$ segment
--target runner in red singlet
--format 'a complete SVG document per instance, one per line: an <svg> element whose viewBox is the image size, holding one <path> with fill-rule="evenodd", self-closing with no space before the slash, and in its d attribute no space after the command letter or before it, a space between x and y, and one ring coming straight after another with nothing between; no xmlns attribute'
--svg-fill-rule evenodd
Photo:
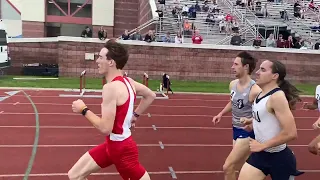
<svg viewBox="0 0 320 180"><path fill-rule="evenodd" d="M114 164L122 178L126 180L150 180L150 176L145 169L140 163L138 159L138 151L136 143L132 138L130 129L134 124L138 116L144 112L156 97L155 93L145 86L127 77L123 76L121 71L127 62L129 57L127 49L122 45L113 40L109 40L99 53L99 57L96 61L98 65L99 74L105 75L107 82L103 87L101 110L102 117L96 115L86 106L82 100L78 100L73 102L72 108L74 112L83 114L92 124L97 129L106 136L105 142L90 150L84 154L68 172L69 179L74 180L85 180L91 173L96 172L102 168L108 167ZM143 97L138 107L134 110L134 103L137 94Z"/></svg>

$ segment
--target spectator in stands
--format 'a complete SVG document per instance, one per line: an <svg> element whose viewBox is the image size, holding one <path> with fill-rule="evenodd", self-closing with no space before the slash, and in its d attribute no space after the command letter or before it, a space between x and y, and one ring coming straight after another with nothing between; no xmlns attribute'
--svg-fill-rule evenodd
<svg viewBox="0 0 320 180"><path fill-rule="evenodd" d="M303 6L300 10L300 18L303 19L305 18L306 8L304 7Z"/></svg>
<svg viewBox="0 0 320 180"><path fill-rule="evenodd" d="M288 36L288 40L286 42L285 47L288 48L293 48L294 46L293 38L290 34L290 36Z"/></svg>
<svg viewBox="0 0 320 180"><path fill-rule="evenodd" d="M173 42L170 36L170 31L169 33L168 31L164 37L163 35L162 42L166 42L170 43Z"/></svg>
<svg viewBox="0 0 320 180"><path fill-rule="evenodd" d="M145 35L144 41L148 42L152 42L155 41L155 37L154 34L152 30L149 30L148 34Z"/></svg>
<svg viewBox="0 0 320 180"><path fill-rule="evenodd" d="M301 12L300 14L301 6L299 0L297 0L294 5L294 17L301 18Z"/></svg>
<svg viewBox="0 0 320 180"><path fill-rule="evenodd" d="M243 6L242 1L240 0L236 0L236 6Z"/></svg>
<svg viewBox="0 0 320 180"><path fill-rule="evenodd" d="M313 45L312 46L312 41L309 39L304 39L303 42L303 46L299 49L312 49Z"/></svg>
<svg viewBox="0 0 320 180"><path fill-rule="evenodd" d="M226 24L225 20L220 20L219 23L219 29L220 33L224 30L225 32L226 28Z"/></svg>
<svg viewBox="0 0 320 180"><path fill-rule="evenodd" d="M255 47L261 47L261 42L262 44L261 37L259 36L257 36L255 40L254 38L253 45Z"/></svg>
<svg viewBox="0 0 320 180"><path fill-rule="evenodd" d="M274 38L274 34L271 33L267 39L266 42L266 47L277 47L276 42Z"/></svg>
<svg viewBox="0 0 320 180"><path fill-rule="evenodd" d="M254 3L256 4L255 9L256 12L261 12L262 4L260 1L261 0L258 0Z"/></svg>
<svg viewBox="0 0 320 180"><path fill-rule="evenodd" d="M143 39L142 34L141 36L140 31L138 28L136 31L136 33L135 33L131 36L131 40L137 40L142 41Z"/></svg>
<svg viewBox="0 0 320 180"><path fill-rule="evenodd" d="M232 32L232 24L233 26L232 20L232 16L228 13L226 16L225 25L225 29L227 34L231 34Z"/></svg>
<svg viewBox="0 0 320 180"><path fill-rule="evenodd" d="M320 46L319 40L317 40L319 41L314 44L314 48L315 50L319 50L319 46Z"/></svg>
<svg viewBox="0 0 320 180"><path fill-rule="evenodd" d="M261 11L262 15L264 18L269 16L268 11L268 3L265 3L264 7L263 5Z"/></svg>
<svg viewBox="0 0 320 180"><path fill-rule="evenodd" d="M239 31L239 25L237 20L235 19L234 18L232 30L233 32L238 31Z"/></svg>
<svg viewBox="0 0 320 180"><path fill-rule="evenodd" d="M204 12L208 12L209 10L209 6L207 2L204 2L204 6L203 4L202 8Z"/></svg>
<svg viewBox="0 0 320 180"><path fill-rule="evenodd" d="M178 32L175 38L175 43L182 44L183 42L183 38L180 32Z"/></svg>
<svg viewBox="0 0 320 180"><path fill-rule="evenodd" d="M212 3L210 7L211 10L212 8L212 11L210 12L215 13L219 13L220 12L220 8L218 8L218 5L214 3Z"/></svg>
<svg viewBox="0 0 320 180"><path fill-rule="evenodd" d="M192 5L189 9L189 16L190 18L195 19L196 17L196 13L197 15L196 9L194 5Z"/></svg>
<svg viewBox="0 0 320 180"><path fill-rule="evenodd" d="M221 11L221 14L220 12L216 18L216 21L219 22L222 20L225 20L225 17Z"/></svg>
<svg viewBox="0 0 320 180"><path fill-rule="evenodd" d="M198 5L198 0L197 0L195 5L195 9L197 12L201 11L201 8L199 4Z"/></svg>
<svg viewBox="0 0 320 180"><path fill-rule="evenodd" d="M162 26L163 22L163 15L164 17L163 10L162 9L158 9L154 12L157 12L159 17L159 24L162 31L163 29L163 24Z"/></svg>
<svg viewBox="0 0 320 180"><path fill-rule="evenodd" d="M180 8L177 6L175 6L172 11L172 14L174 18L177 18L177 22L181 22L182 17L181 16L181 8Z"/></svg>
<svg viewBox="0 0 320 180"><path fill-rule="evenodd" d="M214 26L215 22L215 20L214 15L209 13L206 18L206 22L211 26Z"/></svg>
<svg viewBox="0 0 320 180"><path fill-rule="evenodd" d="M199 30L197 30L199 29L195 30L194 35L193 33L192 40L193 44L201 44L203 40L202 36L199 34Z"/></svg>
<svg viewBox="0 0 320 180"><path fill-rule="evenodd" d="M92 31L87 25L83 31L82 30L81 37L88 38L92 38Z"/></svg>
<svg viewBox="0 0 320 180"><path fill-rule="evenodd" d="M235 31L230 41L230 43L231 45L240 46L242 42L241 36L240 36L238 31Z"/></svg>
<svg viewBox="0 0 320 180"><path fill-rule="evenodd" d="M314 10L312 11L317 11L318 9L315 5L313 0L311 0L311 2L309 4L309 9Z"/></svg>
<svg viewBox="0 0 320 180"><path fill-rule="evenodd" d="M277 47L280 48L285 48L286 42L283 38L283 35L281 34L280 33L277 41Z"/></svg>
<svg viewBox="0 0 320 180"><path fill-rule="evenodd" d="M126 31L125 29L124 34L122 34L121 39L124 40L130 40L130 36L127 29Z"/></svg>
<svg viewBox="0 0 320 180"><path fill-rule="evenodd" d="M172 14L174 18L178 18L177 9L178 8L174 7L172 9Z"/></svg>
<svg viewBox="0 0 320 180"><path fill-rule="evenodd" d="M300 49L303 45L303 39L302 38L298 38L296 42L294 47L298 49Z"/></svg>
<svg viewBox="0 0 320 180"><path fill-rule="evenodd" d="M165 9L165 0L158 0L159 4L163 7L160 8Z"/></svg>
<svg viewBox="0 0 320 180"><path fill-rule="evenodd" d="M184 26L183 24L184 28L184 34L191 35L192 33L192 27L191 23L189 23L188 19L185 19L184 22Z"/></svg>
<svg viewBox="0 0 320 180"><path fill-rule="evenodd" d="M281 18L285 21L289 21L287 10L284 8L283 11L280 11ZM299 16L300 18L300 15Z"/></svg>
<svg viewBox="0 0 320 180"><path fill-rule="evenodd" d="M182 16L187 17L188 17L189 9L189 8L186 3L182 10Z"/></svg>
<svg viewBox="0 0 320 180"><path fill-rule="evenodd" d="M101 40L105 40L107 37L107 31L102 27L104 26L101 26L99 31L98 32L98 38Z"/></svg>
<svg viewBox="0 0 320 180"><path fill-rule="evenodd" d="M225 20L228 22L232 22L233 20L233 18L230 13L227 13L226 17L225 15Z"/></svg>

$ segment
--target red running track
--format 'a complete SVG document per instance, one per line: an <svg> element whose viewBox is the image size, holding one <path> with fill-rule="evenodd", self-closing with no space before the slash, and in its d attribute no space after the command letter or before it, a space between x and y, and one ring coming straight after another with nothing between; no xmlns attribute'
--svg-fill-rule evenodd
<svg viewBox="0 0 320 180"><path fill-rule="evenodd" d="M194 179L209 180L223 180L222 167L224 161L231 149L232 137L230 114L223 118L219 125L213 126L211 122L212 116L216 115L226 104L229 96L215 95L183 95L175 94L168 100L156 100L153 104L141 118L139 123L133 134L139 148L141 162L150 173L153 180L168 180L173 179L168 167L173 167L177 179L188 180ZM66 94L71 92L45 91L37 91L25 90L37 108L40 122L39 138L34 161L28 178L32 180L49 179L68 179L66 174L79 157L89 149L104 141L104 137L95 129L80 115L71 112L71 102L78 98L66 98L58 97L59 94ZM0 179L19 180L23 178L28 167L35 137L36 128L34 108L22 91L0 103L0 130L1 134L0 145ZM319 157L310 154L307 150L307 144L318 134L310 128L319 114L315 111L309 111L295 110L294 114L297 122L299 138L289 144L296 155L299 169L308 171L302 176L295 179L299 180L306 179L310 180L317 179L320 175ZM93 175L89 179L106 179L115 180L120 178L113 166ZM94 112L99 114L101 99L85 98L84 100ZM0 97L5 96L9 90L0 90ZM165 148L160 148L160 140ZM306 101L312 101L312 98L305 98Z"/></svg>

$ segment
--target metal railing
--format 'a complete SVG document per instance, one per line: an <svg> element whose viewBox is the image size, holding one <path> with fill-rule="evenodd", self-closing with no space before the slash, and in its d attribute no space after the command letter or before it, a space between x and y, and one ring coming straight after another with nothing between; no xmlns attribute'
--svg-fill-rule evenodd
<svg viewBox="0 0 320 180"><path fill-rule="evenodd" d="M246 18L253 24L257 27L259 33L259 31L260 27L264 27L265 31L265 32L264 36L260 37L264 40L267 38L266 35L266 31L268 30L268 26L256 16L256 14L247 6L245 6L245 16L244 14L245 18ZM248 18L252 18L251 17L255 19L250 19Z"/></svg>
<svg viewBox="0 0 320 180"><path fill-rule="evenodd" d="M158 19L160 18L156 17L152 19L151 19L135 28L129 31L128 34L131 35L135 34L137 30L143 30L151 25L152 25L158 22L160 20ZM121 36L116 39L120 39L123 37Z"/></svg>
<svg viewBox="0 0 320 180"><path fill-rule="evenodd" d="M250 34L252 31L251 27L246 26L246 27L240 29L238 34L243 37L244 37L245 41L243 42L241 42L241 46L247 45L255 39L255 37L247 38L245 37L249 37L245 35L249 32ZM232 35L230 35L228 36L217 43L216 45L229 45L232 37L234 36Z"/></svg>

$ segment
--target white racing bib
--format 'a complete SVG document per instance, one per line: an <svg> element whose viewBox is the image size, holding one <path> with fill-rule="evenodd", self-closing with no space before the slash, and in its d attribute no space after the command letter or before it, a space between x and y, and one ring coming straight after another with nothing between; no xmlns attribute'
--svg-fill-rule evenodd
<svg viewBox="0 0 320 180"><path fill-rule="evenodd" d="M318 107L320 113L320 86L319 84L316 88L315 97L318 101Z"/></svg>

